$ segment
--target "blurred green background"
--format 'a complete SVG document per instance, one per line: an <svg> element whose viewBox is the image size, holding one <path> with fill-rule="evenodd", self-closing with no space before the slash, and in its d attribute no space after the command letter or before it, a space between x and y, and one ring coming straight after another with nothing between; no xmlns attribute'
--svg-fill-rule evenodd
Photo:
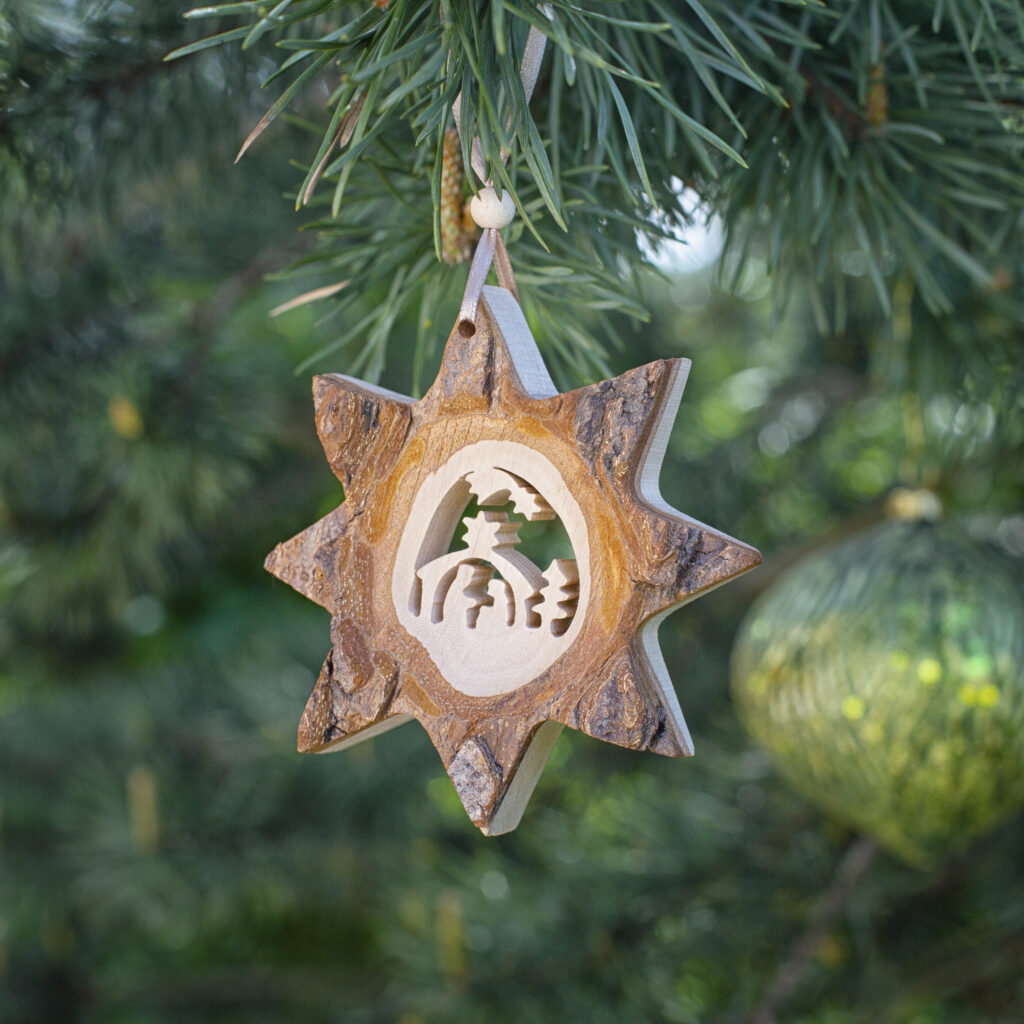
<svg viewBox="0 0 1024 1024"><path fill-rule="evenodd" d="M970 537L992 545L1017 576L1024 551L1024 426L1015 289L954 294L955 313L936 320L897 287L894 321L848 314L844 334L824 333L799 293L779 316L756 264L728 296L715 285L714 267L648 279L649 324L614 319L614 371L671 354L694 360L662 482L670 503L763 549L765 567L672 616L661 639L698 754L687 762L638 755L565 732L517 833L486 840L469 823L425 734L413 724L333 758L296 755L295 726L328 645L328 615L261 572L263 555L342 499L315 440L307 375L293 369L343 328L313 306L269 319L270 308L323 281L265 280L310 252L285 193L296 185L285 128L233 168L236 145L263 109L261 58L225 49L167 66L161 57L187 38L176 5L97 5L103 16L83 23L67 4L11 4L0 16L0 1022L300 1021L304 1022L743 1021L799 938L854 836L789 789L739 726L728 692L728 657L748 604L798 558L883 519L886 498L896 485L929 485ZM863 875L815 949L782 1019L815 1024L1010 1024L1024 1020L1024 820L1019 813L968 849L923 872L884 855ZM396 326L383 382L409 392L415 322ZM430 380L450 321L438 324ZM312 370L347 369L342 352Z"/></svg>

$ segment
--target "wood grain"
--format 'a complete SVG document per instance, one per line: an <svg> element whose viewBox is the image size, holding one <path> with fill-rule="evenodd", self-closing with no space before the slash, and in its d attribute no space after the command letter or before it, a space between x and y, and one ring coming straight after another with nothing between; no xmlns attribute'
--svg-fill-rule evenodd
<svg viewBox="0 0 1024 1024"><path fill-rule="evenodd" d="M471 819L488 835L514 829L562 725L618 745L673 756L692 754L689 736L657 642L657 625L668 611L760 564L758 551L668 508L657 489L657 474L688 366L686 360L661 360L592 386L557 394L514 299L502 289L486 288L474 337L452 332L436 382L419 403L333 374L314 379L316 423L330 465L345 487L345 503L272 553L265 564L271 572L331 612L331 649L299 726L299 750L334 750L414 717L427 729ZM423 530L417 498L459 453L488 441L480 450L531 485L529 460L514 453L527 447L548 463L585 522L568 524L578 565L579 606L568 626L570 641L543 670L492 696L465 692L467 681L453 687L421 641L403 624L396 575L407 582L422 565L398 560L407 531ZM563 567L544 580L552 593L571 579L576 566ZM571 520L568 501L537 488L541 497ZM444 533L459 519L458 510L441 517ZM447 552L447 538L441 535L430 550ZM457 643L481 643L470 629Z"/></svg>

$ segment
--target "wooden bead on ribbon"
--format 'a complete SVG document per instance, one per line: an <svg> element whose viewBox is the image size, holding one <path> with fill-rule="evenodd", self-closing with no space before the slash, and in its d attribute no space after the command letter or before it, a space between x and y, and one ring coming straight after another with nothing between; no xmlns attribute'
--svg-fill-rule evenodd
<svg viewBox="0 0 1024 1024"><path fill-rule="evenodd" d="M504 191L498 194L487 174L479 138L475 137L470 148L472 169L485 184L470 202L470 214L482 231L470 268L459 316L458 330L466 338L476 333L477 308L490 268L494 266L500 286L508 290L518 301L518 292L511 264L500 229L508 225L515 216L515 207L511 195ZM530 27L520 66L520 73L527 102L531 99L538 77L547 37L534 26ZM453 105L453 113L456 127L462 135L461 93ZM503 162L508 159L508 152L503 149L500 156ZM551 10L542 5L545 14L550 18Z"/></svg>

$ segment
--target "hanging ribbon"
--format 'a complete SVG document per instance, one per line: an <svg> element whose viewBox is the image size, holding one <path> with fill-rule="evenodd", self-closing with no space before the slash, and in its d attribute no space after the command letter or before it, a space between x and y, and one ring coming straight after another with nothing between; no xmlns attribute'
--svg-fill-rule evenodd
<svg viewBox="0 0 1024 1024"><path fill-rule="evenodd" d="M495 268L499 283L518 299L518 293L508 253L500 230L514 219L515 208L508 193L503 191L500 198L487 174L479 137L474 137L470 147L471 167L484 185L470 202L470 213L482 232L470 268L459 317L459 329L462 336L470 337L475 333L478 303L491 266ZM531 25L520 64L520 74L527 103L531 99L539 74L546 43L546 34ZM463 132L461 112L462 99L461 92L453 104L454 121L461 139ZM507 162L509 152L503 148L500 154L502 162ZM551 13L544 4L541 8L550 19Z"/></svg>

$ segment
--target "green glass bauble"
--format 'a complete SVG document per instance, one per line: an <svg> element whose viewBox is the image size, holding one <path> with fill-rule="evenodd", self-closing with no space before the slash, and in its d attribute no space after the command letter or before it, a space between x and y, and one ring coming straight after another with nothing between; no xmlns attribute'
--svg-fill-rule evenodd
<svg viewBox="0 0 1024 1024"><path fill-rule="evenodd" d="M890 522L799 563L755 603L743 624L733 655L733 695L744 725L791 783L836 817L869 834L909 862L925 866L981 834L1024 803L1024 598L1009 560L976 543L949 524Z"/></svg>

